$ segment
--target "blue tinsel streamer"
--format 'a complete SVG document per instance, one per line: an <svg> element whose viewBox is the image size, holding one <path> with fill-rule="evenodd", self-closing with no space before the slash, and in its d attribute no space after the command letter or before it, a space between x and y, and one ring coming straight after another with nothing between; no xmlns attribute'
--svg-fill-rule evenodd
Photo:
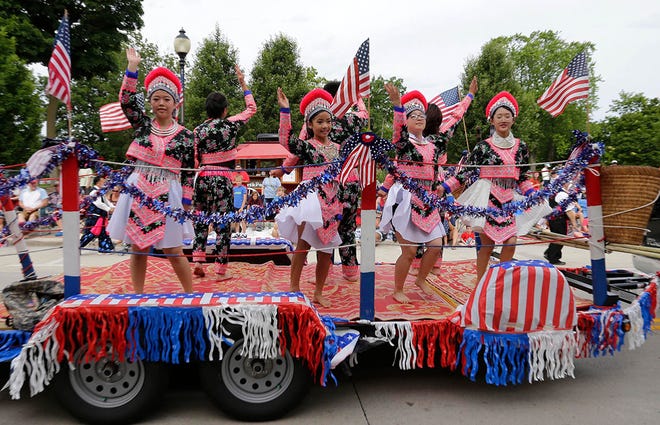
<svg viewBox="0 0 660 425"><path fill-rule="evenodd" d="M129 325L127 331L127 338L131 346L129 350L131 357L135 356L143 360L176 364L205 359L208 345L202 309L191 307L187 308L167 307L130 307L129 312Z"/></svg>
<svg viewBox="0 0 660 425"><path fill-rule="evenodd" d="M644 337L646 338L651 331L651 327L653 323L654 318L651 309L652 301L650 293L645 291L639 296L638 300L640 307L642 315L643 321L643 327Z"/></svg>
<svg viewBox="0 0 660 425"><path fill-rule="evenodd" d="M24 344L26 344L32 332L14 330L0 331L0 362L7 362L19 355Z"/></svg>
<svg viewBox="0 0 660 425"><path fill-rule="evenodd" d="M529 340L527 334L497 334L475 330L465 329L457 360L457 365L463 357L464 366L462 371L465 376L475 382L479 369L479 359L483 360L486 366L485 379L487 383L502 386L521 383L527 374L528 366Z"/></svg>

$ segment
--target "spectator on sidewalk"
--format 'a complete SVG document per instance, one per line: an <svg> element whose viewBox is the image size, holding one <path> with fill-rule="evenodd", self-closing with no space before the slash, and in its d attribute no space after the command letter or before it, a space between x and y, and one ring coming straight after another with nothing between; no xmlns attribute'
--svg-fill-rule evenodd
<svg viewBox="0 0 660 425"><path fill-rule="evenodd" d="M48 203L48 195L44 189L38 186L38 179L32 179L28 184L26 188L21 191L19 195L19 206L21 210L18 215L18 222L19 224L39 219L40 215L39 209L47 207Z"/></svg>

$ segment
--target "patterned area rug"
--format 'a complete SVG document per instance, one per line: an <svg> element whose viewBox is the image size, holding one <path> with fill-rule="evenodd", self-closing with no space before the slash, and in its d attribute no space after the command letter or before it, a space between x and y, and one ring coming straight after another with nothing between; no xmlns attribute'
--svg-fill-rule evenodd
<svg viewBox="0 0 660 425"><path fill-rule="evenodd" d="M394 264L376 265L375 312L376 320L386 321L397 320L441 320L452 314L458 305L466 302L475 285L475 264L473 260L444 262L440 276L430 274L426 281L437 291L435 295L426 295L414 284L415 276L408 275L404 290L411 300L411 304L401 304L393 300ZM289 266L277 266L272 263L252 264L241 262L230 262L228 269L233 278L216 282L212 264L205 264L206 277L202 278L194 277L195 292L272 292L289 290ZM329 308L317 307L321 314L349 320L359 319L360 293L360 282L350 282L343 279L340 265L333 265L330 270L324 293L332 304ZM81 281L82 293L131 293L129 258L112 266L81 269ZM181 287L167 259L149 257L144 292L159 293L181 292ZM313 293L315 264L304 266L301 282L302 290L310 299ZM4 306L0 304L0 315L7 315ZM581 300L578 306L583 302L591 304L588 300ZM54 278L63 282L63 276Z"/></svg>

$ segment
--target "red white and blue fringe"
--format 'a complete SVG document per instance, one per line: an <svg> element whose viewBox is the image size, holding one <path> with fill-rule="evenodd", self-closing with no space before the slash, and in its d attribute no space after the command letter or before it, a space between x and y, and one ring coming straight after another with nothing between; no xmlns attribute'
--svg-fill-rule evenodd
<svg viewBox="0 0 660 425"><path fill-rule="evenodd" d="M38 324L29 340L23 344L20 354L12 360L10 379L6 385L12 398L19 399L22 387L28 382L31 396L43 391L60 369L60 365L65 359L71 368L78 366L71 363L74 353L80 348L87 348L87 358L98 360L110 355L119 360L136 359L173 364L222 359L223 346L231 346L237 337L243 337L243 355L261 358L275 358L286 350L295 358L300 358L323 386L332 375L330 365L337 348L333 329L328 329L307 298L299 293L272 293L265 297L252 297L252 305L238 294L225 294L224 299L241 299L233 304L210 305L220 298L219 294L166 294L141 298L139 306L127 307L127 301L140 299L141 295L81 295L73 297L58 305ZM195 297L197 301L186 306L172 305L186 297ZM202 297L207 305L202 305ZM240 333L232 331L240 328Z"/></svg>

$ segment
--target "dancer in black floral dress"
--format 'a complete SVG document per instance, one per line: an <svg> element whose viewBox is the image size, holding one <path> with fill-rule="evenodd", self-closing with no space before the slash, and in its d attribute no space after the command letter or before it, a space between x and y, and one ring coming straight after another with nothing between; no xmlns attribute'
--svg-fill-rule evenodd
<svg viewBox="0 0 660 425"><path fill-rule="evenodd" d="M210 213L225 213L233 210L232 180L231 175L235 164L238 132L256 112L257 108L252 93L248 88L240 68L235 66L236 75L244 93L246 109L239 114L226 118L228 102L224 95L214 92L207 96L206 107L208 119L194 129L196 163L201 166L195 185L194 200L195 210ZM216 243L212 254L215 258L214 270L219 281L230 277L227 273L227 255L230 243L231 227L213 224L216 235ZM194 274L201 277L205 275L202 264L206 259L206 247L209 226L198 222L195 226L195 236L193 247Z"/></svg>

